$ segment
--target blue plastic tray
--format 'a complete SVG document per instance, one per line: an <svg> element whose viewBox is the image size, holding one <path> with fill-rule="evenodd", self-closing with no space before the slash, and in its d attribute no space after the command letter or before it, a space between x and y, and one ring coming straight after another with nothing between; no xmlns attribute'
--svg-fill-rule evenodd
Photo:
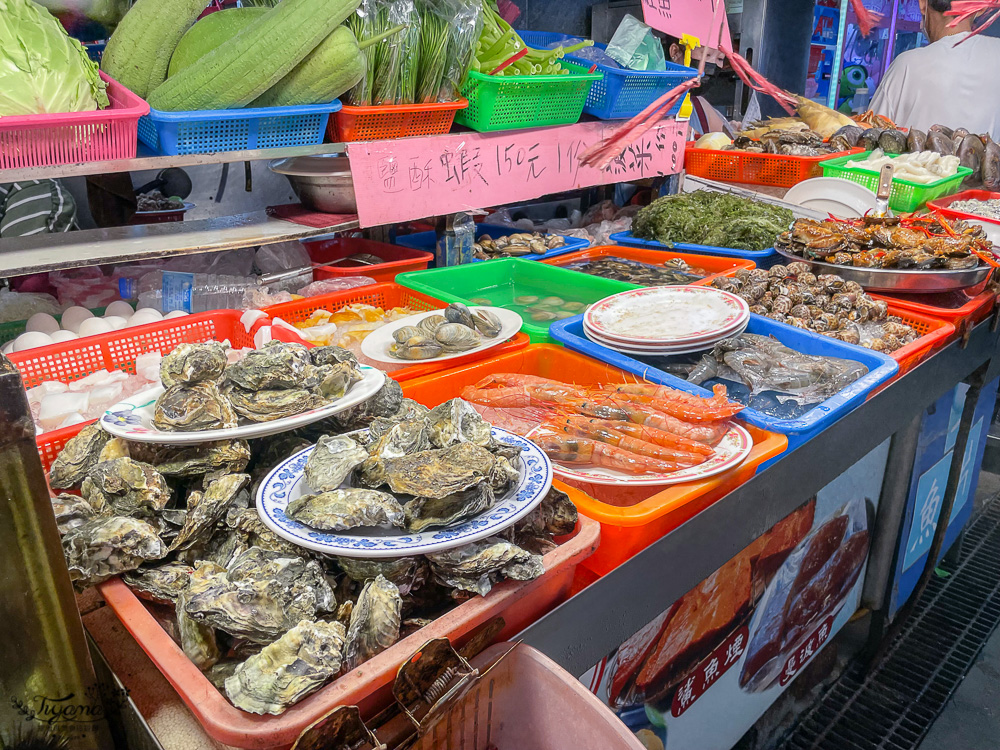
<svg viewBox="0 0 1000 750"><path fill-rule="evenodd" d="M890 356L751 314L747 332L762 335L771 335L790 348L810 355L824 355L857 361L868 367L868 373L832 397L814 407L796 419L781 419L747 408L740 412L739 419L765 430L789 436L789 451L810 439L864 401L872 390L895 375L899 365ZM612 350L586 338L583 327L583 315L552 323L549 333L555 340L569 348L639 376L651 382L667 385L699 396L712 396L711 390L693 384L627 355Z"/></svg>
<svg viewBox="0 0 1000 750"><path fill-rule="evenodd" d="M437 234L431 230L407 235L397 235L395 243L401 246L434 253L436 249ZM536 260L553 257L589 247L589 241L574 237L562 235L565 241L563 246L550 250L543 255L539 254L530 254L518 257L524 260ZM497 225L478 224L476 235L477 241L482 235L487 234L492 238L496 238L524 231L524 230Z"/></svg>
<svg viewBox="0 0 1000 750"><path fill-rule="evenodd" d="M673 249L658 241L641 239L633 236L630 231L611 234L609 238L613 243L625 246L658 250L666 250L675 249L681 252L687 252L718 256L739 258L754 261L758 267L768 268L781 262L782 258L773 248L759 251L749 251L687 243L673 243Z"/></svg>
<svg viewBox="0 0 1000 750"><path fill-rule="evenodd" d="M603 119L627 119L635 116L658 98L680 84L697 76L695 69L667 61L665 71L637 71L616 68L598 63L595 69L603 74L603 78L593 83L583 110L587 114ZM580 42L581 38L552 32L518 31L521 37L527 45L540 49L549 49L552 42L568 46ZM570 54L565 59L584 66L593 66L592 61ZM683 98L667 112L667 116L676 116L683 102ZM596 48L604 50L607 45L594 43Z"/></svg>
<svg viewBox="0 0 1000 750"><path fill-rule="evenodd" d="M338 99L326 104L245 109L168 112L152 109L149 115L141 117L138 124L138 139L152 150L162 155L177 155L312 145L322 143L330 114L340 111L342 105Z"/></svg>

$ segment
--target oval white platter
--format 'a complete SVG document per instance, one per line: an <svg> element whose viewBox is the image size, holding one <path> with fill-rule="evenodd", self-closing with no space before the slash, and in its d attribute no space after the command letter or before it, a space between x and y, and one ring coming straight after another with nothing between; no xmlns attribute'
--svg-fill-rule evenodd
<svg viewBox="0 0 1000 750"><path fill-rule="evenodd" d="M753 447L753 440L745 429L734 422L730 422L728 431L714 448L717 453L705 462L696 466L667 473L654 473L635 475L601 467L563 465L553 461L553 472L558 477L575 481L604 485L622 485L645 486L670 485L688 482L699 481L734 468L744 461ZM529 438L534 432L528 433Z"/></svg>
<svg viewBox="0 0 1000 750"><path fill-rule="evenodd" d="M448 528L429 529L417 534L389 526L361 528L337 532L320 531L288 518L283 511L290 501L310 492L304 477L304 467L315 445L293 455L274 468L264 479L257 491L257 510L262 521L279 536L297 545L326 554L349 557L380 558L419 555L451 549L499 533L526 515L540 503L551 487L553 471L551 462L539 448L527 439L493 426L492 435L501 442L522 447L519 462L520 479L516 485L499 498L492 508L471 519Z"/></svg>
<svg viewBox="0 0 1000 750"><path fill-rule="evenodd" d="M523 321L518 313L500 307L470 306L470 311L487 310L496 315L502 325L500 333L494 338L483 337L480 345L468 350L440 355L432 358L421 360L409 360L396 357L389 353L389 347L394 344L393 333L400 328L406 326L417 326L420 321L430 316L443 314L443 309L433 310L403 318L375 330L363 339L361 346L362 353L373 361L396 364L418 364L422 362L437 362L466 356L489 349L504 343L519 332Z"/></svg>
<svg viewBox="0 0 1000 750"><path fill-rule="evenodd" d="M364 378L352 386L345 396L325 406L288 417L261 423L251 423L233 428L186 432L162 431L153 425L154 406L158 398L165 390L162 385L142 392L109 408L101 418L100 424L108 432L117 437L137 442L177 445L199 444L212 441L257 438L285 432L327 418L366 401L378 392L384 384L385 375L381 370L365 365L360 365Z"/></svg>

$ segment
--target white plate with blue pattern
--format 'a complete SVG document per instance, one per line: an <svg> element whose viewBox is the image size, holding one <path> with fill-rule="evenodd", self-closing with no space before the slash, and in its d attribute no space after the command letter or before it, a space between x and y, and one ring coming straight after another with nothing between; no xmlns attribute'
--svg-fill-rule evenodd
<svg viewBox="0 0 1000 750"><path fill-rule="evenodd" d="M284 509L293 500L310 491L304 477L304 467L315 445L304 449L282 462L265 477L257 491L257 510L262 521L279 536L295 544L320 553L347 557L380 558L411 556L443 551L497 534L521 519L537 506L549 491L552 481L552 466L546 455L529 440L493 426L492 433L501 442L522 447L519 459L520 481L498 499L494 507L472 519L452 526L412 533L393 527L368 527L339 532L327 532L316 530L285 516Z"/></svg>

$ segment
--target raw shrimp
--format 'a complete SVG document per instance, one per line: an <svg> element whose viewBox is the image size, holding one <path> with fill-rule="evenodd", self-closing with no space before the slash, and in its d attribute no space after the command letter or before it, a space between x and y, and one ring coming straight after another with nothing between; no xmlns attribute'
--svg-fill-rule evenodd
<svg viewBox="0 0 1000 750"><path fill-rule="evenodd" d="M631 474L668 473L684 468L681 464L640 455L599 441L582 438L573 438L547 432L532 435L532 441L553 460L565 464L589 465L611 469Z"/></svg>
<svg viewBox="0 0 1000 750"><path fill-rule="evenodd" d="M534 406L550 407L568 404L575 400L572 392L544 386L518 386L495 388L480 388L476 385L465 387L461 393L461 398L470 402L489 406L513 408Z"/></svg>
<svg viewBox="0 0 1000 750"><path fill-rule="evenodd" d="M674 434L697 442L713 445L719 442L729 429L728 424L724 422L693 424L669 415L658 412L654 409L636 404L627 405L586 401L580 399L572 407L580 414L606 420L631 422Z"/></svg>
<svg viewBox="0 0 1000 750"><path fill-rule="evenodd" d="M587 430L600 428L613 430L655 445L709 457L714 455L714 450L705 444L662 430L632 422L606 420L576 416L570 416L559 422L570 424L576 427Z"/></svg>
<svg viewBox="0 0 1000 750"><path fill-rule="evenodd" d="M578 425L571 419L549 422L542 426L546 429L579 438L584 438L594 440L621 448L632 453L675 463L685 467L695 466L707 460L705 456L663 447L627 435L616 430L602 427L596 427L583 420L584 426Z"/></svg>
<svg viewBox="0 0 1000 750"><path fill-rule="evenodd" d="M716 385L713 389L714 397L704 398L665 386L647 383L634 383L632 384L612 385L608 384L601 387L601 392L612 392L636 403L649 404L658 410L678 418L696 422L708 422L731 418L745 407L727 400L725 385Z"/></svg>

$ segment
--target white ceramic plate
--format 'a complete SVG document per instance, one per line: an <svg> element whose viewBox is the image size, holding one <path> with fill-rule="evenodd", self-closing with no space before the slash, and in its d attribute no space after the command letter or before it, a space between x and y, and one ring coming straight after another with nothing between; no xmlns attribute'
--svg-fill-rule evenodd
<svg viewBox="0 0 1000 750"><path fill-rule="evenodd" d="M700 465L664 474L656 473L633 475L600 467L585 467L565 465L553 462L553 472L558 477L575 481L603 485L621 485L644 486L669 485L702 480L734 468L744 461L753 447L752 439L747 430L733 422L729 422L729 430L715 447L716 454Z"/></svg>
<svg viewBox="0 0 1000 750"><path fill-rule="evenodd" d="M666 343L637 343L606 335L588 326L585 319L583 323L584 330L587 336L599 341L606 342L610 345L621 345L634 349L644 351L669 351L675 349L689 349L697 345L710 346L716 342L735 335L745 329L749 322L749 312L732 325L709 336L689 340Z"/></svg>
<svg viewBox="0 0 1000 750"><path fill-rule="evenodd" d="M801 182L789 189L783 200L790 203L845 219L858 218L875 209L877 198L875 193L862 185L845 179L830 177L816 177Z"/></svg>
<svg viewBox="0 0 1000 750"><path fill-rule="evenodd" d="M585 335L593 342L617 352L640 357L667 357L711 350L718 341L711 341L686 347L650 349L629 347L619 343L604 340L589 331L585 331ZM726 334L723 338L735 336L745 331L749 321L730 333Z"/></svg>
<svg viewBox="0 0 1000 750"><path fill-rule="evenodd" d="M381 370L365 365L360 365L364 378L352 386L345 396L323 407L311 410L289 417L262 423L251 423L233 428L186 432L161 431L153 425L154 406L157 399L165 390L162 385L142 392L113 406L102 415L100 424L108 432L115 436L138 442L177 445L198 444L212 441L257 438L285 432L329 417L365 401L377 393L384 383L385 375Z"/></svg>
<svg viewBox="0 0 1000 750"><path fill-rule="evenodd" d="M491 431L498 441L523 447L519 460L520 479L517 485L500 497L492 508L476 517L446 529L431 529L416 534L389 527L360 528L341 532L322 532L286 517L284 511L290 501L310 492L304 478L304 467L315 445L291 456L272 470L257 489L257 508L262 521L279 536L297 545L326 554L350 557L379 558L419 555L451 549L498 533L520 519L536 507L550 490L553 474L551 462L537 446L524 438L495 427Z"/></svg>
<svg viewBox="0 0 1000 750"><path fill-rule="evenodd" d="M361 344L362 353L371 360L399 365L414 364L425 362L437 362L462 357L489 349L504 343L519 332L523 321L518 313L498 307L470 306L472 312L481 309L490 311L501 321L502 327L500 333L494 338L482 337L482 343L473 349L447 354L424 360L408 360L395 357L389 353L389 347L394 344L393 333L400 328L406 326L416 326L422 320L433 315L442 315L444 310L434 310L409 316L395 321L391 324L380 327L365 337Z"/></svg>

